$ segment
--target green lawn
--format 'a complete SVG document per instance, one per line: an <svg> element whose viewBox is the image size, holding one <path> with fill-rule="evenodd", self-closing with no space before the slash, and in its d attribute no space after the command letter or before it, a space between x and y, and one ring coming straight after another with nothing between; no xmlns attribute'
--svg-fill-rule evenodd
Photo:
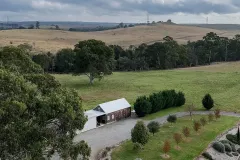
<svg viewBox="0 0 240 160"><path fill-rule="evenodd" d="M216 136L220 134L229 128L233 127L237 122L240 118L226 117L221 117L220 120L212 122L208 124L197 134L193 131L192 126L192 122L189 117L186 117L178 119L177 123L172 126L168 124L163 125L160 129L160 132L153 136L151 135L149 142L145 145L144 150L137 153L133 149L133 145L131 141L127 141L123 143L120 147L116 148L112 154L113 160L133 160L137 158L141 158L144 160L160 160L163 153L162 150L162 146L165 140L170 140L171 144L171 150L169 154L172 160L188 160L193 159L199 155L200 155L203 150L208 146L208 144L216 138ZM181 133L182 127L185 126L191 127L191 142L184 142L180 144L181 149L182 150L178 151L174 149L176 145L172 138L174 133ZM194 119L199 120L202 116L195 116Z"/></svg>
<svg viewBox="0 0 240 160"><path fill-rule="evenodd" d="M240 100L239 96L240 86L239 79L240 81L240 71L239 73L240 63L230 63L201 67L185 69L160 71L132 72L114 72L112 76L107 76L101 81L96 80L94 85L90 87L87 76L81 75L83 76L61 75L54 75L60 81L63 86L76 89L83 99L83 105L85 109L90 109L101 103L119 98L125 97L132 105L139 95L148 95L153 92L157 92L166 89L174 89L183 91L186 95L187 100L186 105L193 103L197 106L198 109L202 108L201 103L201 99L206 93L210 93L215 101L217 106L222 110L240 112ZM150 115L154 118L167 113L167 110L154 115ZM170 109L170 112L180 111L184 110L184 106L180 109Z"/></svg>

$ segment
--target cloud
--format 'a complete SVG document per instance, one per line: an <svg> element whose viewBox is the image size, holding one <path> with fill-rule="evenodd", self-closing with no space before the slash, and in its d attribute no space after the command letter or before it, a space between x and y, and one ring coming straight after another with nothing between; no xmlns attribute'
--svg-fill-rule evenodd
<svg viewBox="0 0 240 160"><path fill-rule="evenodd" d="M86 19L89 21L97 20L101 21L105 20L109 21L118 20L134 20L134 16L137 19L141 19L140 17L149 13L153 17L161 17L170 15L178 17L180 12L183 15L196 15L200 17L203 15L211 14L214 13L220 15L232 15L230 14L238 15L238 12L240 12L240 0L1 0L0 11L0 18L4 18L5 14L10 14L14 19L19 20L23 19L46 20L82 20L86 21Z"/></svg>
<svg viewBox="0 0 240 160"><path fill-rule="evenodd" d="M31 2L31 6L35 9L46 9L55 10L55 9L59 10L64 9L70 5L66 4L65 4L57 2L53 2L45 0L36 0Z"/></svg>

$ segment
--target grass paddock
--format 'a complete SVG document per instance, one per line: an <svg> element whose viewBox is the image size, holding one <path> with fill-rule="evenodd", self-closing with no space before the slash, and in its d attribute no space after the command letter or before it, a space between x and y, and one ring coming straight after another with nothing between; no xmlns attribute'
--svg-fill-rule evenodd
<svg viewBox="0 0 240 160"><path fill-rule="evenodd" d="M90 109L94 107L98 104L124 97L133 105L137 97L143 95L148 95L152 93L167 89L174 89L177 91L183 91L186 96L186 105L193 103L199 111L202 107L201 100L206 93L210 93L215 101L215 106L222 110L240 112L240 100L239 96L240 86L239 79L240 81L240 74L239 70L240 66L240 62L235 62L233 63L226 63L207 66L183 69L167 70L136 72L114 72L113 75L107 76L101 81L95 80L94 86L90 86L88 78L84 75L80 76L73 76L70 74L54 75L61 83L65 87L76 89L83 100L83 105L85 109ZM169 109L170 112L180 111L185 110L185 106L180 108ZM150 116L154 118L169 112L167 111L164 111Z"/></svg>

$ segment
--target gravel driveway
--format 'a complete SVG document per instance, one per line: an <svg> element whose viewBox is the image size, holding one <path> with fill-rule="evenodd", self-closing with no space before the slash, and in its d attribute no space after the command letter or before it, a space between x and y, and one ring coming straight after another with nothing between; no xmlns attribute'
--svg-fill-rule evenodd
<svg viewBox="0 0 240 160"><path fill-rule="evenodd" d="M80 134L75 137L74 141L78 141L82 140L86 141L91 148L92 150L91 156L90 160L94 160L98 152L106 147L112 146L117 144L125 140L130 139L131 135L131 130L139 119L135 118L136 119L131 118L124 120L120 121L110 124L104 126L100 128L94 129ZM227 116L240 117L240 114L229 112L222 112L221 115ZM153 120L158 122L161 124L165 123L168 116L169 115L162 117ZM190 114L186 112L179 112L174 114L178 117L182 117ZM205 115L211 113L207 111L197 111L193 113L199 115ZM146 124L150 121L144 121Z"/></svg>

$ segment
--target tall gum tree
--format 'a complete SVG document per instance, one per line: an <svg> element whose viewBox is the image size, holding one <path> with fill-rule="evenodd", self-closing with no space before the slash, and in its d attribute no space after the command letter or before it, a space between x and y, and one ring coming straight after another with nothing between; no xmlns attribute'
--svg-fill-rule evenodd
<svg viewBox="0 0 240 160"><path fill-rule="evenodd" d="M91 150L84 141L78 142L73 142L73 139L76 134L75 130L82 130L87 119L84 115L81 103L82 102L76 91L63 88L60 85L51 75L43 74L43 71L39 65L35 64L27 54L18 48L14 47L5 47L0 50L0 132L0 159L9 159L14 160L23 159L27 159L31 160L51 158L57 152L62 159L75 160L80 154L84 160L90 156Z"/></svg>
<svg viewBox="0 0 240 160"><path fill-rule="evenodd" d="M113 49L105 44L104 42L96 40L88 40L86 41L80 41L77 45L76 43L74 51L76 52L75 73L75 74L79 75L80 74L84 74L88 76L90 84L93 84L95 78L101 78L105 74L111 74L114 67L114 54Z"/></svg>

